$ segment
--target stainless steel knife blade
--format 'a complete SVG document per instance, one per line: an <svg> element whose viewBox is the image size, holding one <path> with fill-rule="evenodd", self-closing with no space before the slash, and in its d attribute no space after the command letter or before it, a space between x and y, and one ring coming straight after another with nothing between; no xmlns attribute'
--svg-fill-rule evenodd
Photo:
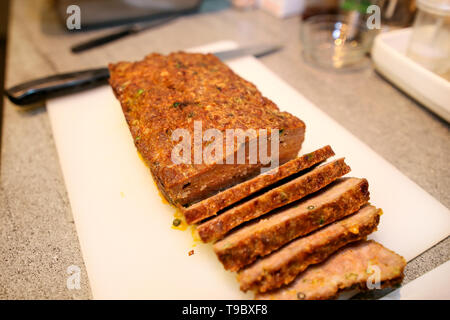
<svg viewBox="0 0 450 320"><path fill-rule="evenodd" d="M229 60L240 57L247 56L251 56L260 57L277 51L283 48L279 45L267 44L262 44L258 45L245 47L229 50L217 52L213 54L222 60Z"/></svg>

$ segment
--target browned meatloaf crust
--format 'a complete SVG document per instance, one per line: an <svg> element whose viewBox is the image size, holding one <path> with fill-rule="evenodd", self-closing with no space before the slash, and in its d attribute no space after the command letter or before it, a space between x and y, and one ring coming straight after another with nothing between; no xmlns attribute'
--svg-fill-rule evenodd
<svg viewBox="0 0 450 320"><path fill-rule="evenodd" d="M187 205L207 197L219 191L259 174L262 165L259 161L255 164L220 164L216 163L186 164L174 164L171 159L172 150L180 141L172 141L172 132L180 128L188 130L193 138L194 121L201 121L203 132L211 128L217 129L225 136L225 129L279 129L281 133L280 137L279 160L280 165L296 157L304 139L305 125L301 120L286 112L281 112L273 102L263 96L253 84L241 78L212 54L200 54L177 52L166 56L154 53L137 62L121 62L109 65L110 75L110 83L115 95L120 102L136 146L138 150L149 167L161 191L171 203L181 205ZM233 150L227 155L231 157L241 146L235 141ZM203 150L211 142L202 140ZM191 156L194 160L194 146L192 142ZM224 159L227 157L224 147Z"/></svg>
<svg viewBox="0 0 450 320"><path fill-rule="evenodd" d="M371 233L375 231L379 222L381 210L369 205L365 205L356 213L304 237L295 240L279 250L266 257L259 260L252 265L244 269L239 273L238 278L242 291L252 290L262 292L275 289L287 284L293 281L299 273L303 272L309 265L320 263L337 250L349 243L363 239Z"/></svg>
<svg viewBox="0 0 450 320"><path fill-rule="evenodd" d="M221 238L232 229L247 221L254 219L277 208L295 201L319 190L350 171L350 167L346 165L343 158L318 167L307 173L265 193L228 210L208 221L198 226L198 233L203 242L210 242Z"/></svg>
<svg viewBox="0 0 450 320"><path fill-rule="evenodd" d="M343 290L355 287L363 289L367 289L367 282L374 284L375 272L377 266L378 268L380 277L379 279L381 288L400 284L403 278L403 273L406 262L404 258L397 254L387 249L377 242L371 241L362 241L348 245L334 254L321 264L309 267L306 271L299 276L289 285L274 291L256 295L256 299L263 300L275 299L276 300L308 300L331 299L337 297L338 293Z"/></svg>
<svg viewBox="0 0 450 320"><path fill-rule="evenodd" d="M214 245L214 250L219 259L227 270L236 271L253 262L260 256L264 256L279 248L293 239L302 236L355 212L369 200L368 183L366 179L350 178L342 178L308 199L294 203L287 208L283 208L263 219L237 230Z"/></svg>
<svg viewBox="0 0 450 320"><path fill-rule="evenodd" d="M325 160L335 154L330 146L326 146L322 148L289 161L283 165L269 172L259 175L252 179L248 180L195 204L187 208L181 207L183 213L188 224L192 224L217 214L217 212L249 196L260 190L273 184L278 181L295 174Z"/></svg>

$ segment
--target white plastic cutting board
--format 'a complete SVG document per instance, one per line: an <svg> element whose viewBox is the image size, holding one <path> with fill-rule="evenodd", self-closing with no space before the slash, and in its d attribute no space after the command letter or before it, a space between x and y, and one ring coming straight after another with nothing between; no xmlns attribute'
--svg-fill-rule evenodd
<svg viewBox="0 0 450 320"><path fill-rule="evenodd" d="M438 267L428 272L398 289L381 298L387 300L450 300L450 261L447 261Z"/></svg>
<svg viewBox="0 0 450 320"><path fill-rule="evenodd" d="M119 104L108 86L52 100L47 105L56 144L89 279L94 298L207 299L230 299L253 298L240 292L234 274L225 271L215 256L210 245L194 244L190 232L171 229L175 209L162 202L148 169L139 158ZM391 165L312 104L253 57L246 57L227 62L229 66L244 78L256 84L258 88L283 109L301 118L307 125L306 138L301 153L308 152L328 144L332 146L338 156L345 156L352 169L351 176L366 177L369 181L372 202L384 210L379 229L373 237L380 242L410 260L450 234L450 211L408 179ZM236 43L225 41L212 44L195 50L205 52L236 48ZM188 252L193 249L195 253L189 257Z"/></svg>

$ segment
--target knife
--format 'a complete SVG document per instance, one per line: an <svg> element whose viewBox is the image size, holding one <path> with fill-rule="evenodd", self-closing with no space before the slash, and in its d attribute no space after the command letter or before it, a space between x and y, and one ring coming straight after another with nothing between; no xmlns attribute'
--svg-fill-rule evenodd
<svg viewBox="0 0 450 320"><path fill-rule="evenodd" d="M144 23L139 23L131 25L113 33L107 34L107 35L92 39L86 41L75 45L70 48L73 53L79 53L111 42L130 35L136 34L140 32L160 26L165 24L175 19L181 15L179 14L174 14L166 17L154 20Z"/></svg>
<svg viewBox="0 0 450 320"><path fill-rule="evenodd" d="M20 84L6 90L5 92L11 102L17 105L22 106L43 101L49 98L60 96L93 88L106 83L109 78L109 72L108 68L99 68L81 71L59 74L33 80ZM281 49L281 46L275 45L268 45L265 44L261 45L245 47L232 50L222 51L212 53L222 60L227 60L239 57L252 55L256 57L260 57L272 53Z"/></svg>

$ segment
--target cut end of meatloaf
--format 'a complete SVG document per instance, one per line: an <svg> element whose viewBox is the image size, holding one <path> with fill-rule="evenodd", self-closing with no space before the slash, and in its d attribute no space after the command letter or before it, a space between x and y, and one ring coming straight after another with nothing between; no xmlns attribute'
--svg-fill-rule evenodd
<svg viewBox="0 0 450 320"><path fill-rule="evenodd" d="M297 275L304 271L308 266L322 262L329 256L342 247L349 243L361 240L376 230L380 218L381 210L369 205L365 205L359 211L352 215L316 231L310 234L295 240L266 257L260 259L253 264L240 271L238 276L238 280L242 291L252 290L262 292L276 289L293 281Z"/></svg>
<svg viewBox="0 0 450 320"><path fill-rule="evenodd" d="M259 257L267 255L289 242L353 213L369 201L368 183L366 179L350 178L342 178L307 199L296 202L271 214L267 217L239 229L214 244L214 251L226 270L236 271L253 262Z"/></svg>
<svg viewBox="0 0 450 320"><path fill-rule="evenodd" d="M305 272L301 273L291 284L274 291L262 294L258 294L254 297L259 300L313 300L334 299L342 290L358 287L362 289L371 289L367 287L369 282L375 288L376 284L375 279L379 279L379 288L400 284L403 278L403 273L406 263L404 258L374 241L361 241L349 245L334 254L322 263L308 268Z"/></svg>
<svg viewBox="0 0 450 320"><path fill-rule="evenodd" d="M171 203L184 206L206 198L226 188L241 182L260 173L261 162L231 165L232 164L206 163L194 164L194 143L191 143L191 163L174 164L171 159L172 151L179 141L172 141L172 133L177 129L185 129L193 138L194 124L195 120L201 122L203 132L208 129L216 129L225 135L226 129L241 129L245 131L249 129L279 129L281 133L279 147L279 163L282 164L296 157L304 139L305 125L300 119L286 112L281 112L274 103L262 95L254 85L240 77L214 55L177 52L168 55L152 54L137 62L121 62L109 65L110 75L110 83L115 95L120 102L136 146L138 150L149 167L161 191ZM201 143L204 150L209 141L203 139ZM236 143L234 153L239 147Z"/></svg>
<svg viewBox="0 0 450 320"><path fill-rule="evenodd" d="M186 208L182 207L181 209L185 217L188 224L193 224L217 214L221 210L232 205L245 198L253 196L257 192L274 184L284 179L289 179L296 174L317 164L333 156L334 152L330 146L326 146L319 149L289 161L267 173L261 174L252 179L246 181L227 189L191 206Z"/></svg>

